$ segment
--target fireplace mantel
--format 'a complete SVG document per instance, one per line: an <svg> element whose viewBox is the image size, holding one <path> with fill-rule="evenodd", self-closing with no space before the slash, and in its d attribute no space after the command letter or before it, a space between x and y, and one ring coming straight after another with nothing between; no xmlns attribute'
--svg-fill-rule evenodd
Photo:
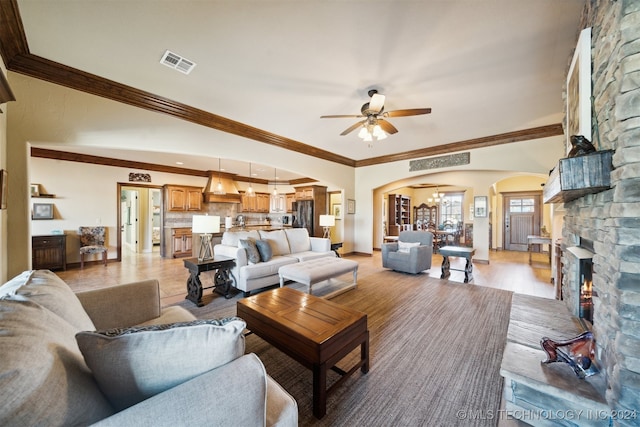
<svg viewBox="0 0 640 427"><path fill-rule="evenodd" d="M613 150L602 150L582 156L560 159L559 163L551 172L543 190L543 197L544 203L568 202L589 194L601 192L610 188L610 176L612 169L612 158Z"/></svg>

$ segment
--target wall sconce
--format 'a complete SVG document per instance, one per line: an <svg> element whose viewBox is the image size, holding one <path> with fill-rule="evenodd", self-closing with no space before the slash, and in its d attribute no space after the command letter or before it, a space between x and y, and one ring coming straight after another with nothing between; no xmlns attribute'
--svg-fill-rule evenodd
<svg viewBox="0 0 640 427"><path fill-rule="evenodd" d="M194 215L192 225L192 232L196 234L201 234L201 240L200 249L198 257L198 261L204 261L213 259L214 257L212 242L213 233L220 233L220 216Z"/></svg>

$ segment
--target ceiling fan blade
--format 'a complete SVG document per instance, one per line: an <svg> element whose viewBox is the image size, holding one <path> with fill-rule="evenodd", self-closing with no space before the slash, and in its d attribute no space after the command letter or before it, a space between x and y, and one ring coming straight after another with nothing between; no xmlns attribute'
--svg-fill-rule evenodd
<svg viewBox="0 0 640 427"><path fill-rule="evenodd" d="M343 136L348 134L354 130L362 126L366 121L367 120L363 120L363 121L358 122L348 128L339 135L341 135Z"/></svg>
<svg viewBox="0 0 640 427"><path fill-rule="evenodd" d="M377 122L384 131L389 134L394 134L398 132L398 129L394 127L391 123L382 119L378 119Z"/></svg>
<svg viewBox="0 0 640 427"><path fill-rule="evenodd" d="M417 108L415 109L406 109L390 111L384 113L383 115L386 117L400 117L420 115L427 114L431 113L431 108Z"/></svg>
<svg viewBox="0 0 640 427"><path fill-rule="evenodd" d="M320 116L320 118L358 118L365 117L362 115L322 115L324 116Z"/></svg>
<svg viewBox="0 0 640 427"><path fill-rule="evenodd" d="M372 112L378 113L382 110L384 106L385 96L377 93L372 95L371 100L369 103L369 110Z"/></svg>

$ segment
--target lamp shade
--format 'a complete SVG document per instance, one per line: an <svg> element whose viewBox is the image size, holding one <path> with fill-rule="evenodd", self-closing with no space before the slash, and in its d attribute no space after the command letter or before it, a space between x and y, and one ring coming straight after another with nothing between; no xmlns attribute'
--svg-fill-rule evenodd
<svg viewBox="0 0 640 427"><path fill-rule="evenodd" d="M335 216L333 215L320 215L319 218L319 225L325 227L331 227L335 225Z"/></svg>
<svg viewBox="0 0 640 427"><path fill-rule="evenodd" d="M194 215L192 221L192 229L193 233L205 234L216 233L220 232L220 216L198 215Z"/></svg>

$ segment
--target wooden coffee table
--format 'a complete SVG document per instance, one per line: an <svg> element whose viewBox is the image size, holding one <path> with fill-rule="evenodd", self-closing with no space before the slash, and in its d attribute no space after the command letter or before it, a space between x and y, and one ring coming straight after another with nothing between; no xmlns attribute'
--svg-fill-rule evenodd
<svg viewBox="0 0 640 427"><path fill-rule="evenodd" d="M313 371L313 413L316 418L322 418L326 413L326 396L358 369L365 374L369 371L369 337L366 314L318 297L285 287L260 293L237 301L237 315L246 321L248 329L286 354ZM346 373L334 365L360 345L360 361ZM327 369L331 369L343 376L327 390L326 377Z"/></svg>

